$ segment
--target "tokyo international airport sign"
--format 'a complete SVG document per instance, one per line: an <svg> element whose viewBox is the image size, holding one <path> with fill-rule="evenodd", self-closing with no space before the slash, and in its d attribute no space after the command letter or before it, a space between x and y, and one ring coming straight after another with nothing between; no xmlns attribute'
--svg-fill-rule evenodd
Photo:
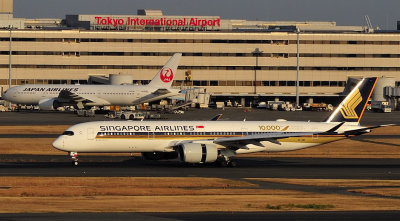
<svg viewBox="0 0 400 221"><path fill-rule="evenodd" d="M199 27L203 28L212 27L220 27L220 18L216 18L212 17L213 18L201 17L183 17L179 18L165 17L153 18L141 16L135 17L127 17L123 18L119 17L106 17L96 16L94 21L96 26L111 26L115 27L120 26L147 26L170 27Z"/></svg>

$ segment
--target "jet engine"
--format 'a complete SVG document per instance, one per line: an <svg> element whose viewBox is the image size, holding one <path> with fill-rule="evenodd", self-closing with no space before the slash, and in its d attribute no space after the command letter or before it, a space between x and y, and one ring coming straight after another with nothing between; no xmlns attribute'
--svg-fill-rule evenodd
<svg viewBox="0 0 400 221"><path fill-rule="evenodd" d="M141 154L144 159L147 160L163 160L174 159L178 157L178 153L176 152L142 152Z"/></svg>
<svg viewBox="0 0 400 221"><path fill-rule="evenodd" d="M214 162L217 160L218 154L218 150L216 146L211 144L189 143L185 144L180 145L178 149L179 157L182 162L193 163L203 163Z"/></svg>
<svg viewBox="0 0 400 221"><path fill-rule="evenodd" d="M54 110L61 106L60 105L56 98L45 98L47 99L43 99L38 102L38 104L40 108L40 110Z"/></svg>

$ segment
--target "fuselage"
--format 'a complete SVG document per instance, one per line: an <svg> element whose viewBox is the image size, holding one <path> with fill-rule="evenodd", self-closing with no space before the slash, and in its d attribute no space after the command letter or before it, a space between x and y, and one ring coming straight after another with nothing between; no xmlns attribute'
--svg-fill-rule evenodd
<svg viewBox="0 0 400 221"><path fill-rule="evenodd" d="M173 151L175 146L187 141L195 143L207 143L212 144L214 139L228 137L238 137L250 135L273 133L279 134L286 133L312 133L323 132L340 123L310 122L278 121L164 121L104 121L102 122L91 122L78 124L73 126L68 129L58 138L54 141L53 146L60 150L70 152L164 152ZM275 143L267 141L262 141L262 146L258 145L248 144L238 149L235 154L265 151L275 152L296 150L318 145L346 138L344 135L310 135L304 136L278 139L279 143ZM363 128L359 126L345 124L340 127L340 131ZM227 147L219 146L220 150Z"/></svg>
<svg viewBox="0 0 400 221"><path fill-rule="evenodd" d="M151 94L158 89L143 85L68 85L64 84L52 85L30 85L26 85L16 86L9 89L3 94L4 99L16 104L37 105L42 100L52 98L57 98L62 90L66 90L83 97L94 101L84 104L90 106L119 105L134 105L140 103L144 100L147 102L163 98L177 94L178 90L173 93L158 95Z"/></svg>

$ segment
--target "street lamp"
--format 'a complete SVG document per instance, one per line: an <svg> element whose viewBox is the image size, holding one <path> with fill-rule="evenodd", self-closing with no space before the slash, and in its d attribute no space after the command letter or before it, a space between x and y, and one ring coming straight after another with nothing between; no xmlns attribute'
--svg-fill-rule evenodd
<svg viewBox="0 0 400 221"><path fill-rule="evenodd" d="M12 80L12 26L10 26L9 29L9 80L8 84L9 82L9 86L8 90L9 89L11 88ZM11 109L11 102L9 102L9 106L8 104L10 111Z"/></svg>
<svg viewBox="0 0 400 221"><path fill-rule="evenodd" d="M258 57L262 55L263 51L260 51L259 48L256 48L255 51L252 52L252 55L256 57L256 65L254 71L254 94L257 94L257 69L259 69L258 62Z"/></svg>
<svg viewBox="0 0 400 221"><path fill-rule="evenodd" d="M296 71L297 69L296 86L296 108L300 106L299 99L299 41L300 29L298 28L296 29L297 39L297 63L296 67L297 65Z"/></svg>

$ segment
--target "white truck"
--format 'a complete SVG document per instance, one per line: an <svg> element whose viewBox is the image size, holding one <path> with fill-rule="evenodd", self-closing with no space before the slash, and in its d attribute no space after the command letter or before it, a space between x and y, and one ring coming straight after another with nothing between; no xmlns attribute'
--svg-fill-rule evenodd
<svg viewBox="0 0 400 221"><path fill-rule="evenodd" d="M385 101L371 101L371 109L376 112L390 113L392 110L389 104L389 102Z"/></svg>
<svg viewBox="0 0 400 221"><path fill-rule="evenodd" d="M125 120L125 119L130 120L134 120L153 119L160 119L161 117L162 116L158 113L146 112L142 112L124 111L112 111L114 112L110 112L104 117L113 119L117 118Z"/></svg>
<svg viewBox="0 0 400 221"><path fill-rule="evenodd" d="M116 111L115 114L115 118L125 119L134 120L143 120L145 117L144 113L142 112L123 111Z"/></svg>

